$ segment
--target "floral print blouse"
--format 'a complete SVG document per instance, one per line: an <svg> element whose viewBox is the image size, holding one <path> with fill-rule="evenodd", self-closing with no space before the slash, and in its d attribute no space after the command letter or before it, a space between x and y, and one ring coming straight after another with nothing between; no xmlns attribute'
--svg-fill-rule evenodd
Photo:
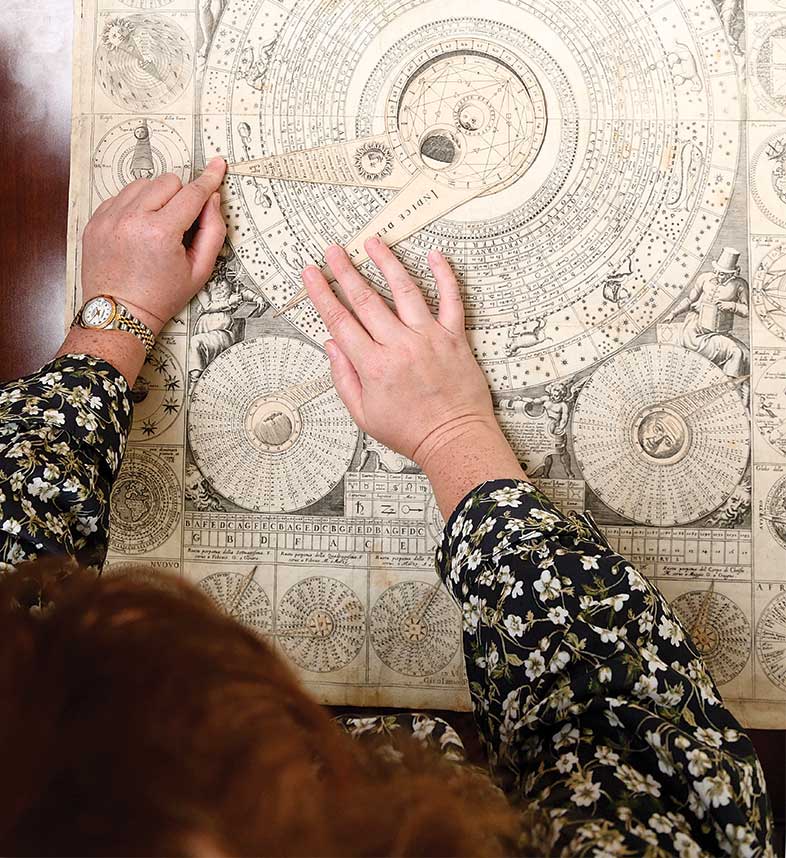
<svg viewBox="0 0 786 858"><path fill-rule="evenodd" d="M551 819L553 842L543 845L552 854L606 858L613 856L700 858L707 856L773 856L771 815L762 770L748 737L726 708L696 648L663 596L624 558L614 553L588 516L564 516L528 482L500 481L479 486L460 504L448 522L436 557L437 569L462 610L466 667L477 723L493 772L512 800L534 805ZM111 365L88 356L66 356L55 360L37 374L0 387L0 569L49 553L68 554L86 565L101 566L107 550L110 488L118 472L132 418L132 402L126 381ZM415 735L461 760L461 743L448 725L423 715L345 718L344 727L354 734L387 734L404 725Z"/></svg>

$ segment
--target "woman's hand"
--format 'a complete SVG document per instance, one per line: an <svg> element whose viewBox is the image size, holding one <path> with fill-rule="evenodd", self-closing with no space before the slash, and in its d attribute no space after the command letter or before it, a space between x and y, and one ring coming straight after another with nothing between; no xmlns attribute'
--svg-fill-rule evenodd
<svg viewBox="0 0 786 858"><path fill-rule="evenodd" d="M221 214L218 190L226 171L224 159L215 158L197 179L184 187L178 177L170 173L153 180L141 179L130 184L118 195L102 204L87 225L83 236L82 275L83 297L85 301L102 294L110 295L125 305L157 334L176 313L183 309L209 278L226 236L226 228ZM197 228L188 247L184 245L184 235L197 221Z"/></svg>
<svg viewBox="0 0 786 858"><path fill-rule="evenodd" d="M525 476L496 422L487 382L469 347L464 327L464 311L458 284L446 259L434 250L428 260L440 291L439 317L433 317L420 291L388 247L377 238L366 243L367 252L386 279L394 299L397 315L354 267L342 248L330 247L326 258L355 315L340 302L319 270L311 266L303 274L304 282L333 339L326 343L336 389L360 428L392 449L414 460L431 479L445 516L465 493L487 479Z"/></svg>

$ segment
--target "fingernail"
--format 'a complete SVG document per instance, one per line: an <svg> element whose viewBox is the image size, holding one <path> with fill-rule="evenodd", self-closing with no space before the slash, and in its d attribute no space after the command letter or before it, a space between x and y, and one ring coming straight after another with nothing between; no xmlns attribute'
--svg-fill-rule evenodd
<svg viewBox="0 0 786 858"><path fill-rule="evenodd" d="M328 340L325 344L325 349L327 353L330 360L335 361L337 356L336 347L334 341Z"/></svg>
<svg viewBox="0 0 786 858"><path fill-rule="evenodd" d="M212 168L221 164L222 166L225 165L224 159L220 156L216 156L208 163L208 168Z"/></svg>
<svg viewBox="0 0 786 858"><path fill-rule="evenodd" d="M368 239L366 243L370 247L374 249L378 248L382 243L379 237L375 236Z"/></svg>

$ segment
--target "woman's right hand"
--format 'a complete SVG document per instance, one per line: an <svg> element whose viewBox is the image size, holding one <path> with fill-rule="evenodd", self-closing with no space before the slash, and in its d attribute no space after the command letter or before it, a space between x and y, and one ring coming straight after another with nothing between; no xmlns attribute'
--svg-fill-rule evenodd
<svg viewBox="0 0 786 858"><path fill-rule="evenodd" d="M458 283L445 257L433 250L428 259L439 289L440 309L435 319L416 284L386 245L377 238L366 243L366 250L389 284L397 312L391 310L376 290L360 275L343 249L331 246L326 258L355 315L340 302L317 267L307 268L303 275L304 282L333 339L326 343L336 389L360 428L388 447L415 461L434 483L443 471L462 467L471 483L463 493L485 480L506 477L523 478L523 474L496 421L487 381L472 353L464 330L464 311ZM480 450L488 470L466 467ZM500 474L499 460L505 463Z"/></svg>

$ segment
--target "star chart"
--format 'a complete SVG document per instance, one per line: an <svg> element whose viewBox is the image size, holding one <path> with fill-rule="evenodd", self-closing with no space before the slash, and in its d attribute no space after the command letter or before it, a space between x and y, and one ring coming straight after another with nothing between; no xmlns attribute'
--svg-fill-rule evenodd
<svg viewBox="0 0 786 858"><path fill-rule="evenodd" d="M606 362L583 388L576 405L573 426L576 453L582 473L599 498L611 509L636 522L666 526L684 524L698 520L721 506L738 486L747 467L750 449L748 416L737 388L716 366L702 356L677 347L661 345L628 350Z"/></svg>
<svg viewBox="0 0 786 858"><path fill-rule="evenodd" d="M734 62L711 3L666 2L652 18L628 2L568 4L489 1L479 16L476 4L398 1L388 4L301 2L287 17L271 1L229 3L210 53L202 93L202 141L208 153L221 152L265 188L264 202L257 204L259 184L248 186L242 174L228 180L225 208L232 246L259 288L279 310L302 297L298 266L287 265L278 250L297 246L301 261L322 264L325 246L338 240L362 262L362 238L377 233L391 244L431 298L435 294L425 255L434 245L446 250L463 281L473 344L494 388L528 386L565 376L596 363L634 339L664 312L695 273L719 229L737 165L739 124L710 122L716 113L732 121L740 117ZM507 331L515 320L541 320L541 338L513 357L507 354ZM294 304L284 315L305 334L320 342L326 335L308 302ZM251 87L241 64L258 42L272 43L261 70L265 87ZM607 278L628 264L630 269L624 301L603 296ZM624 76L614 76L621 56L626 58ZM711 65L705 53L708 39L716 58ZM368 265L364 271L384 290L378 276ZM693 78L686 72L685 51L694 67ZM307 38L317 28L325 41Z"/></svg>
<svg viewBox="0 0 786 858"><path fill-rule="evenodd" d="M434 553L445 524L431 486L415 464L355 427L332 385L324 325L303 289L302 270L313 263L332 281L324 251L337 242L389 303L393 298L363 246L375 234L393 248L434 310L439 296L426 257L435 247L447 255L461 286L471 347L487 377L499 422L531 479L564 513L589 513L611 546L668 592L738 719L749 727L775 727L775 702L786 701L781 593L785 578L786 351L786 0L760 4L706 0L284 0L79 0L70 248L68 321L81 304L79 239L95 208L132 182L173 171L185 181L218 154L230 164L221 195L228 240L207 286L167 330L133 392L136 410L127 465L114 503L111 564L144 561L199 582L212 599L279 649L320 703L468 709L459 610L434 577Z"/></svg>
<svg viewBox="0 0 786 858"><path fill-rule="evenodd" d="M227 350L208 366L191 395L188 436L195 462L216 491L242 508L263 512L280 512L302 509L328 494L342 478L355 454L359 433L333 388L326 356L309 343L293 338L271 337L242 342Z"/></svg>

